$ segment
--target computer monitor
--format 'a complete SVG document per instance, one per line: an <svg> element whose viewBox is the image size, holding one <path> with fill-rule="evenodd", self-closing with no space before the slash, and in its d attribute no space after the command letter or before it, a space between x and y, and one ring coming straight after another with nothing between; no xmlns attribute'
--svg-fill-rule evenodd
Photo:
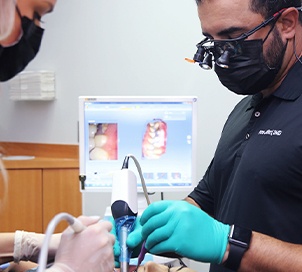
<svg viewBox="0 0 302 272"><path fill-rule="evenodd" d="M196 185L196 155L197 109L197 97L193 96L79 96L79 139L81 192L111 192L112 174L121 169L125 157L130 154L134 156L140 164L148 192L191 191ZM136 174L138 192L142 192L141 179L134 163L130 159L129 168Z"/></svg>

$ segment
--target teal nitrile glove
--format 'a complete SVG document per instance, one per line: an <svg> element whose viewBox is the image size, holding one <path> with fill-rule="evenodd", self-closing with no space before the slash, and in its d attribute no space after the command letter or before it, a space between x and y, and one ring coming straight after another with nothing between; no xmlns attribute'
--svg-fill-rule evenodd
<svg viewBox="0 0 302 272"><path fill-rule="evenodd" d="M152 204L144 211L141 217L142 231L142 235L146 243L145 245L148 251L153 254L161 254L167 252L174 252L184 257L198 261L214 263L221 263L227 247L230 227L216 220L197 207L185 201L160 201Z"/></svg>
<svg viewBox="0 0 302 272"><path fill-rule="evenodd" d="M142 227L140 223L140 217L137 217L135 222L133 231L128 235L127 241L127 245L132 252L131 258L132 257L138 257L138 256L140 252L141 246L143 242L141 233ZM115 223L114 218L111 216L109 219L113 226L111 232L115 237L115 242L113 248L115 263L115 267L118 268L120 267L119 258L119 257L121 253L120 249L120 245L117 237Z"/></svg>

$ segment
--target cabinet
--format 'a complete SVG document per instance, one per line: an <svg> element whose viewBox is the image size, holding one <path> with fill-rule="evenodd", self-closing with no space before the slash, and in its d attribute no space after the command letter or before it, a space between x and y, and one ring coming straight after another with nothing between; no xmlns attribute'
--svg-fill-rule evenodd
<svg viewBox="0 0 302 272"><path fill-rule="evenodd" d="M42 204L43 208L43 230L46 230L48 224L53 217L58 213L63 212L67 212L76 217L82 214L82 197L79 188L80 188L79 179L79 169L44 169L43 172L43 200ZM56 231L60 231L64 230L67 226L67 222L61 222L56 229Z"/></svg>
<svg viewBox="0 0 302 272"><path fill-rule="evenodd" d="M1 217L0 232L11 232L17 230L22 230L38 232L45 232L48 224L55 215L61 212L67 212L77 217L81 214L81 194L79 190L78 169L12 169L7 170L9 179L8 190L8 197L2 207L0 213ZM67 226L67 222L61 222L56 229L56 233L64 230ZM3 185L3 181L1 176L1 188Z"/></svg>
<svg viewBox="0 0 302 272"><path fill-rule="evenodd" d="M20 144L2 143L6 150L10 151L8 155L13 155L20 154L20 146L22 149L22 153L37 151L32 155L37 156L32 160L17 161L12 160L4 161L8 176L8 190L5 202L3 177L0 172L0 232L13 232L16 230L23 230L37 232L45 232L49 222L55 215L61 212L66 212L71 214L76 217L82 214L82 198L79 183L79 164L77 156L77 146L68 147L59 145L49 145ZM67 223L63 221L57 227L55 232L61 232L67 227ZM46 154L48 157L42 156ZM66 158L66 154L70 155Z"/></svg>
<svg viewBox="0 0 302 272"><path fill-rule="evenodd" d="M42 170L7 170L9 180L7 197L5 203L1 202L0 213L1 217L0 230L2 232L9 232L17 230L23 230L39 232L43 232L42 223ZM1 192L4 193L3 188L3 179L1 175L0 179L1 181ZM3 194L0 199L5 199Z"/></svg>

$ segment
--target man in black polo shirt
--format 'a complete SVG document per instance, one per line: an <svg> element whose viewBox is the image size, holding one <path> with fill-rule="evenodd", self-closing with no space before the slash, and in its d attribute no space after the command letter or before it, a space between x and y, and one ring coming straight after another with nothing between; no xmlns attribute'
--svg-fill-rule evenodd
<svg viewBox="0 0 302 272"><path fill-rule="evenodd" d="M202 29L205 39L197 45L198 49L193 59L203 68L211 68L213 59L216 72L222 84L235 93L246 95L231 113L225 125L214 157L203 178L193 192L183 201L164 201L153 203L146 209L141 218L142 230L131 233L126 241L130 247L135 247L142 239L146 241L145 246L151 253L175 252L183 256L199 261L211 263L211 271L302 271L302 95L302 60L300 59L302 51L302 9L300 0L196 0Z"/></svg>

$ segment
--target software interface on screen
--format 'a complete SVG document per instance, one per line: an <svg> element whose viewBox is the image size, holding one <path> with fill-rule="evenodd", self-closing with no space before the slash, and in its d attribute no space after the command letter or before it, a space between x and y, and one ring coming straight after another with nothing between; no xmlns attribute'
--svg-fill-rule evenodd
<svg viewBox="0 0 302 272"><path fill-rule="evenodd" d="M141 167L148 191L168 191L191 187L194 181L195 165L195 125L196 97L176 98L135 98L133 102L131 98L109 99L98 97L80 97L80 172L85 175L85 190L106 190L110 191L113 172L121 169L125 156L131 154L135 156ZM134 162L130 160L129 168L137 175L138 189L141 190L141 182Z"/></svg>

